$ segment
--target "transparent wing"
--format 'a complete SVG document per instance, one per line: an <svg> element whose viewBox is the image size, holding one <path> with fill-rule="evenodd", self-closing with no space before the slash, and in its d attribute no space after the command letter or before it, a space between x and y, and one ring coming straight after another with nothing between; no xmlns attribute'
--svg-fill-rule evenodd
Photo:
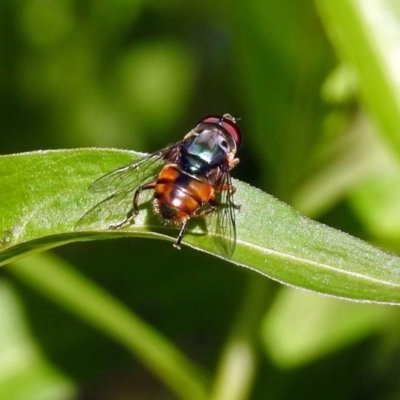
<svg viewBox="0 0 400 400"><path fill-rule="evenodd" d="M126 189L113 194L98 203L83 215L78 221L75 226L78 230L84 228L95 227L104 228L106 229L113 225L117 225L126 219L130 214L132 210L132 204L133 194L132 190ZM141 200L145 201L142 197Z"/></svg>
<svg viewBox="0 0 400 400"><path fill-rule="evenodd" d="M144 157L133 163L128 164L104 175L95 181L89 186L88 190L93 193L104 193L105 198L84 214L78 221L76 225L77 228L86 227L95 224L108 226L119 223L127 217L132 209L132 201L134 193L140 185L150 182L155 179L166 161L174 163L179 153L180 141L178 143L159 151Z"/></svg>
<svg viewBox="0 0 400 400"><path fill-rule="evenodd" d="M115 193L129 189L134 189L147 180L152 176L157 175L163 163L167 160L170 162L175 162L181 142L178 143L144 157L133 163L128 164L104 175L92 183L89 187L89 191L96 193L104 192L105 193Z"/></svg>
<svg viewBox="0 0 400 400"><path fill-rule="evenodd" d="M234 186L232 186L229 171L221 172L221 175L214 187L217 200L218 203L216 211L212 212L206 219L207 223L207 228L209 236L216 251L223 256L229 258L231 257L235 249L236 243L236 231L235 216L236 212L240 207L234 203L233 198L235 190Z"/></svg>

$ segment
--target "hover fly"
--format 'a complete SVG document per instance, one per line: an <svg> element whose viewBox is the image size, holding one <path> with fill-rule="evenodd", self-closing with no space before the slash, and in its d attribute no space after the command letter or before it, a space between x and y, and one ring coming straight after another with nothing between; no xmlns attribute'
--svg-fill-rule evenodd
<svg viewBox="0 0 400 400"><path fill-rule="evenodd" d="M233 202L234 187L231 183L230 170L240 162L235 156L242 142L241 132L234 117L226 113L222 116L212 115L205 117L180 141L102 176L91 184L89 191L109 193L108 197L94 207L78 221L78 225L84 224L90 215L102 215L103 210L118 207L128 198L132 198L131 210L126 210L126 218L114 225L109 226L110 230L120 229L131 224L139 213L139 205L142 192L152 190L154 213L159 216L164 223L179 227L179 232L174 244L175 248L180 248L182 239L186 231L189 220L193 218L205 218L207 231L217 252L226 257L230 257L234 252L236 241L235 210L241 208Z"/></svg>

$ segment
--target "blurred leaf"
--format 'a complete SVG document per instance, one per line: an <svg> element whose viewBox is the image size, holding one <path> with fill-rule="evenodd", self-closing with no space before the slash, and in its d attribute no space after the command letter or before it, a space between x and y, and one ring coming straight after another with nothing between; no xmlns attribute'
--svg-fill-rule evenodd
<svg viewBox="0 0 400 400"><path fill-rule="evenodd" d="M242 106L239 115L250 133L246 139L246 147L252 151L252 160L258 168L249 175L260 174L259 183L263 189L267 188L284 201L290 201L294 190L302 180L312 151L320 134L320 126L325 110L320 94L320 88L327 74L333 67L332 55L314 5L312 1L283 2L278 0L272 0L265 2L252 0L239 2L237 7L233 7L228 15L232 20L232 35L235 46L235 66L237 70Z"/></svg>
<svg viewBox="0 0 400 400"><path fill-rule="evenodd" d="M0 281L0 384L0 391L2 399L24 400L28 399L35 400L62 400L73 398L77 390L73 382L47 360L30 334L27 321L17 295L11 287L3 281Z"/></svg>
<svg viewBox="0 0 400 400"><path fill-rule="evenodd" d="M257 369L258 359L258 335L268 298L271 297L271 285L255 276L253 276L248 282L245 295L243 297L240 308L233 327L222 354L211 397L212 400L243 400L249 398L249 393L254 380Z"/></svg>
<svg viewBox="0 0 400 400"><path fill-rule="evenodd" d="M93 283L85 278L63 261L55 256L42 254L19 260L14 262L10 271L24 281L83 319L127 348L133 355L137 357L182 399L205 399L204 377L198 368L194 365L176 348L130 310Z"/></svg>
<svg viewBox="0 0 400 400"><path fill-rule="evenodd" d="M399 78L400 46L400 3L395 0L372 0L368 1L358 0L317 0L318 4L327 29L338 52L354 71L359 85L361 96L368 110L379 125L381 131L392 144L398 155L400 154L400 136L399 132L400 120L400 82Z"/></svg>
<svg viewBox="0 0 400 400"><path fill-rule="evenodd" d="M370 166L374 167L368 177L354 187L350 194L350 200L354 206L354 210L365 226L370 233L381 240L387 240L398 243L400 238L400 165L399 160L391 149L386 146L386 143L382 143L375 137L373 149L374 151Z"/></svg>
<svg viewBox="0 0 400 400"><path fill-rule="evenodd" d="M395 309L381 306L364 304L353 304L325 297L317 296L313 293L283 288L275 300L264 321L262 331L262 340L267 351L277 364L284 367L296 367L324 356L381 330L389 321L392 317Z"/></svg>
<svg viewBox="0 0 400 400"><path fill-rule="evenodd" d="M70 34L74 26L74 18L70 1L61 0L56 2L48 1L35 1L25 2L24 6L21 11L21 28L27 41L34 47L41 48L48 48L58 44Z"/></svg>
<svg viewBox="0 0 400 400"><path fill-rule="evenodd" d="M357 81L353 70L349 68L347 64L341 64L333 70L327 78L324 83L322 87L322 96L325 102L329 104L333 104L342 105L348 103L354 102L357 89Z"/></svg>
<svg viewBox="0 0 400 400"><path fill-rule="evenodd" d="M236 202L242 205L242 210L237 217L237 244L232 262L252 269L284 283L354 300L383 302L397 304L400 300L399 258L375 248L368 244L343 233L305 218L291 208L268 195L243 183L235 181L237 188ZM91 226L79 231L75 229L76 222L88 210L103 199L101 194L91 194L86 190L89 184L104 173L138 158L138 154L115 150L82 149L77 150L51 151L5 156L0 159L0 174L3 190L0 195L2 214L0 230L3 234L0 262L4 264L25 255L74 241L133 236L161 238L171 234L176 238L176 229L165 226L150 217L147 222L145 210L141 212L133 225L128 228L115 231L108 231L108 225L101 220ZM199 225L185 235L184 242L195 248L212 252L208 238ZM116 222L125 216L114 215ZM126 199L128 212L131 199Z"/></svg>
<svg viewBox="0 0 400 400"><path fill-rule="evenodd" d="M195 64L185 48L176 42L170 41L163 41L132 47L119 61L117 72L115 96L124 108L126 106L126 115L133 114L140 124L146 127L146 131L149 135L155 130L161 131L168 128L168 122L179 117L188 100L189 95L192 89L196 68ZM168 96L159 94L168 92ZM151 137L147 139L151 142Z"/></svg>
<svg viewBox="0 0 400 400"><path fill-rule="evenodd" d="M316 160L310 173L293 197L292 205L307 215L315 217L321 215L335 205L340 200L350 193L356 186L361 184L381 170L382 154L384 152L383 145L376 136L372 126L366 115L362 112L355 113L350 120L344 116L342 112L331 112L325 123L327 130L337 129L337 125L344 125L339 127L340 132L333 138L326 138L318 154L315 156ZM348 121L343 121L344 117Z"/></svg>

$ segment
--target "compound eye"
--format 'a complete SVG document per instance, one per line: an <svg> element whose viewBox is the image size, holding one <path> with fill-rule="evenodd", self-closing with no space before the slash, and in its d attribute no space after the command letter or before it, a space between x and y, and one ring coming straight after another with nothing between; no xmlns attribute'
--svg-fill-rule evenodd
<svg viewBox="0 0 400 400"><path fill-rule="evenodd" d="M237 148L240 148L242 143L242 135L240 130L236 122L235 118L228 114L224 114L223 116L214 115L210 115L205 117L198 122L200 123L209 124L213 124L217 125L222 128L232 137L236 144Z"/></svg>

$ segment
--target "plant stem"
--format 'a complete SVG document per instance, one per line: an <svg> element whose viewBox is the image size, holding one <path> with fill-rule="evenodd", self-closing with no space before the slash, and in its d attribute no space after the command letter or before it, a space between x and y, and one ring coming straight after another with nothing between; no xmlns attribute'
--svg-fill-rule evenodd
<svg viewBox="0 0 400 400"><path fill-rule="evenodd" d="M245 295L229 338L224 349L218 369L211 397L212 400L242 400L247 399L250 393L256 372L258 359L257 346L260 325L267 308L268 300L271 295L271 283L257 275L251 275L249 280Z"/></svg>

